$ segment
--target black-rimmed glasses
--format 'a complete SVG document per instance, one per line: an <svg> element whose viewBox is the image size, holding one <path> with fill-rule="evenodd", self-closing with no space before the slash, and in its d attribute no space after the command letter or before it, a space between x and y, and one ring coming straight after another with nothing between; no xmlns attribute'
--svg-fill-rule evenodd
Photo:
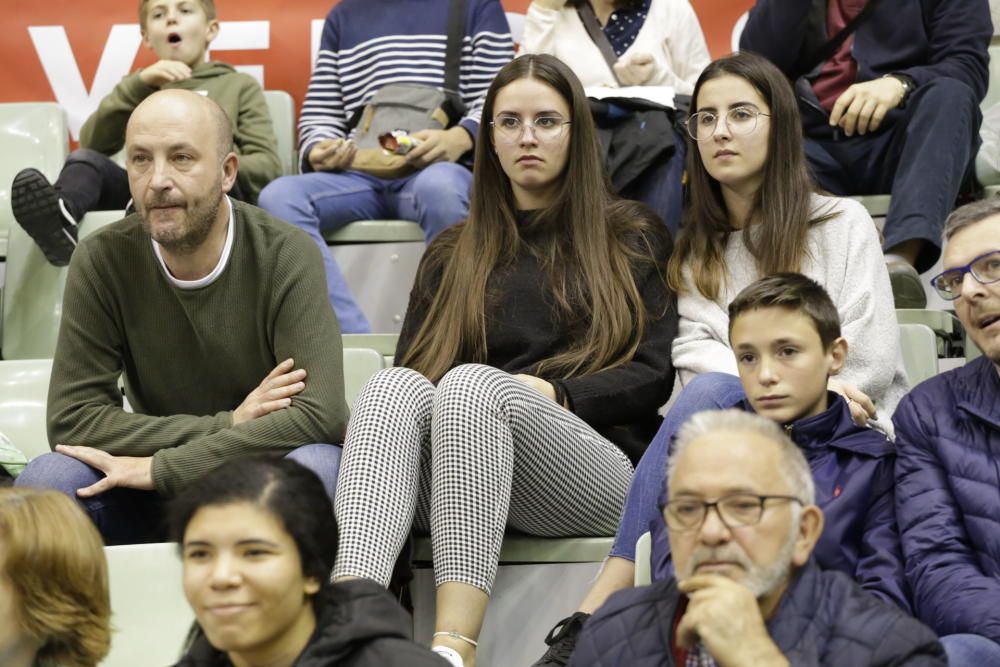
<svg viewBox="0 0 1000 667"><path fill-rule="evenodd" d="M693 498L680 498L669 501L665 507L665 516L668 527L675 531L687 531L696 529L702 525L710 508L715 508L723 524L730 528L754 525L760 522L766 505L770 501L794 502L804 504L798 497L784 495L768 495L734 494L717 499L712 503Z"/></svg>
<svg viewBox="0 0 1000 667"><path fill-rule="evenodd" d="M971 273L974 279L985 285L1000 281L1000 250L994 250L979 256L974 259L967 265L946 270L930 280L931 284L942 299L949 300L954 300L961 296L962 286L966 273Z"/></svg>
<svg viewBox="0 0 1000 667"><path fill-rule="evenodd" d="M747 106L741 106L729 110L725 115L726 126L733 135L746 135L751 133L756 129L759 116L770 117L770 115L764 113L753 107ZM707 141L714 136L720 116L714 112L702 111L691 115L687 120L686 127L688 134L697 141Z"/></svg>

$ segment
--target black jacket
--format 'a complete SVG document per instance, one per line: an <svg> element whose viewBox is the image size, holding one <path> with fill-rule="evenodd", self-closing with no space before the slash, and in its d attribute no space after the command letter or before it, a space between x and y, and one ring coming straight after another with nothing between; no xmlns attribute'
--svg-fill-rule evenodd
<svg viewBox="0 0 1000 667"><path fill-rule="evenodd" d="M446 667L447 661L411 640L412 620L387 591L374 582L366 580L353 580L336 584L321 598L316 630L293 667ZM175 667L233 667L226 654L213 648L203 633L198 635L188 652Z"/></svg>
<svg viewBox="0 0 1000 667"><path fill-rule="evenodd" d="M784 594L774 617L767 622L768 632L792 667L946 667L947 661L943 648L929 629L891 604L879 600L862 589L841 572L823 571L811 560L797 575ZM681 598L674 577L653 584L616 593L584 626L569 667L674 667L670 644L672 623Z"/></svg>

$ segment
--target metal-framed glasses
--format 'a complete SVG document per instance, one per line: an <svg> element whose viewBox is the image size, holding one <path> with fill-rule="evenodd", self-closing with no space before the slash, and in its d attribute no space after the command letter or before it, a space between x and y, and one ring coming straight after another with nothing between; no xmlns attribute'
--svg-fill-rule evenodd
<svg viewBox="0 0 1000 667"><path fill-rule="evenodd" d="M680 532L694 530L700 527L706 518L709 509L714 508L723 524L730 528L754 525L759 524L768 501L777 501L803 503L798 497L784 495L732 494L718 499L713 502L708 502L693 498L680 498L669 501L666 505L665 519L669 529Z"/></svg>
<svg viewBox="0 0 1000 667"><path fill-rule="evenodd" d="M746 135L752 133L757 128L759 116L770 117L770 114L766 114L751 106L741 106L730 109L725 115L725 122L728 129L733 135ZM689 135L697 141L708 141L714 136L720 117L717 113L707 111L702 111L693 114L687 119L686 128Z"/></svg>
<svg viewBox="0 0 1000 667"><path fill-rule="evenodd" d="M970 273L976 281L984 285L1000 281L1000 250L995 250L976 257L967 265L950 269L943 272L931 279L931 284L942 299L949 300L954 300L961 296L962 286L966 273Z"/></svg>
<svg viewBox="0 0 1000 667"><path fill-rule="evenodd" d="M522 120L519 116L511 114L499 114L491 122L495 137L507 143L515 143L519 141L526 129L530 129L536 139L540 142L550 142L558 140L562 135L566 126L571 123L556 113L537 117L533 122Z"/></svg>

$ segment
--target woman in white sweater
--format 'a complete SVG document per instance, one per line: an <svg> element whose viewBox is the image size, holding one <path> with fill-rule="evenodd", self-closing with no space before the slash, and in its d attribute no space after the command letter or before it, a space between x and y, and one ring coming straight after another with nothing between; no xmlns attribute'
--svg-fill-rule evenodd
<svg viewBox="0 0 1000 667"><path fill-rule="evenodd" d="M561 622L562 628L551 636L549 654L536 665L557 665L556 656L569 654L581 623L613 592L633 585L636 540L658 514L657 502L663 487L670 436L688 416L701 410L730 407L744 397L728 335L728 304L743 288L765 275L786 271L801 272L823 285L837 308L849 350L845 366L829 388L846 396L855 420L863 424L876 416L886 427L897 403L907 390L891 288L874 222L862 206L854 201L818 195L806 168L799 117L793 90L778 69L764 59L748 52L713 61L697 81L687 128L694 146L689 152L691 206L667 268L670 285L678 292L679 334L674 340L672 358L685 387L636 469L610 558L576 614Z"/></svg>
<svg viewBox="0 0 1000 667"><path fill-rule="evenodd" d="M527 11L521 48L521 53L545 53L555 56L570 66L586 88L630 86L670 87L676 95L690 95L698 76L711 60L699 21L688 0L540 0L533 0ZM682 198L682 179L686 143L682 133L674 131L673 152L667 159L660 159L622 189L622 196L646 203L663 219L675 235L680 225ZM583 5L589 5L618 60L612 69L588 33L579 10ZM629 96L644 97L632 91ZM651 94L645 97L661 99Z"/></svg>

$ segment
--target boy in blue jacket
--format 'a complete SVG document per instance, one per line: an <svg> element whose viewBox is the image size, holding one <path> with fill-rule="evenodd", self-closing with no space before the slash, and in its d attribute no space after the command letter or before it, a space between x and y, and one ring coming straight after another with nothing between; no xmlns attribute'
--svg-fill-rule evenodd
<svg viewBox="0 0 1000 667"><path fill-rule="evenodd" d="M821 568L843 571L871 593L909 612L911 608L894 508L894 446L882 432L854 424L847 400L826 388L830 376L840 372L849 350L841 334L838 312L825 290L813 280L796 273L777 273L761 279L744 289L729 306L731 346L737 357L740 378L717 373L699 375L684 388L643 458L661 461L661 476L677 430L691 414L688 405L706 406L703 387L711 387L717 408L735 408L757 413L782 425L806 456L815 481L817 502L827 520L813 556ZM639 535L647 530L653 532L652 567L654 582L673 574L662 508L667 495L663 486L658 507L654 496L630 491L611 558L577 613L559 622L548 638L549 649L535 667L567 664L584 621L614 592L630 586L634 575L634 545ZM618 545L631 544L627 552Z"/></svg>

